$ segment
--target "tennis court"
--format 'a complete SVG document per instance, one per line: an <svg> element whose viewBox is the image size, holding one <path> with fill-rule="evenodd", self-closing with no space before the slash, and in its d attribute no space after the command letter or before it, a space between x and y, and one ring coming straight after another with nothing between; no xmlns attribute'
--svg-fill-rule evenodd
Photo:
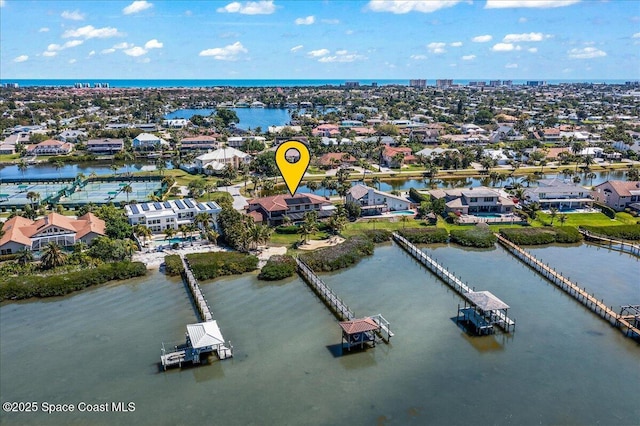
<svg viewBox="0 0 640 426"><path fill-rule="evenodd" d="M92 182L88 183L82 188L78 187L74 193L64 197L60 200L60 204L66 205L85 204L90 203L99 204L125 202L135 200L139 202L148 201L151 194L160 189L161 185L161 181L139 182L126 182L110 181L108 182ZM127 194L123 189L127 184L132 188L131 192Z"/></svg>
<svg viewBox="0 0 640 426"><path fill-rule="evenodd" d="M33 203L27 197L28 192L35 192L40 194L40 202L51 196L55 196L58 192L67 187L71 188L71 183L52 184L8 184L4 183L0 185L0 206L22 206Z"/></svg>

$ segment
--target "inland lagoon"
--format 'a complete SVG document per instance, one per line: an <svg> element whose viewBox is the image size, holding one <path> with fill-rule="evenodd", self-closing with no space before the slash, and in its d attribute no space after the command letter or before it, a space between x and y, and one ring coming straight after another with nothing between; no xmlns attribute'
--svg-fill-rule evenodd
<svg viewBox="0 0 640 426"><path fill-rule="evenodd" d="M273 283L258 281L255 273L200 283L224 335L234 345L234 357L223 362L211 357L209 365L165 371L158 368L161 342L184 341L185 325L197 320L183 283L154 270L146 277L91 289L63 298L6 303L0 309L0 369L2 402L11 401L69 404L136 403L134 412L2 413L2 424L147 424L310 425L494 424L517 425L548 424L637 424L640 412L636 399L640 381L640 346L529 269L501 248L474 250L445 245L425 249L477 290L488 290L510 305L509 315L517 320L515 333L470 338L452 320L462 299L393 243L377 246L375 254L349 269L321 276L358 316L383 313L395 334L390 344L339 356L340 330L334 317L302 280L296 277ZM611 305L640 303L637 257L585 244L567 247L553 246L531 249L536 256L571 277Z"/></svg>

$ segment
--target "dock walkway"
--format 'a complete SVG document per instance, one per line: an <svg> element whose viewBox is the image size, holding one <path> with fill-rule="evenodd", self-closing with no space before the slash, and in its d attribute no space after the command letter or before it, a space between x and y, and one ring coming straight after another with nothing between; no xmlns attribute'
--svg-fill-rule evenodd
<svg viewBox="0 0 640 426"><path fill-rule="evenodd" d="M626 336L640 338L640 330L627 319L613 310L614 309L604 304L603 300L598 300L593 294L589 294L585 288L581 288L575 283L535 257L517 245L508 240L501 235L495 234L498 238L498 242L517 258L527 265L596 314L603 319L624 331Z"/></svg>
<svg viewBox="0 0 640 426"><path fill-rule="evenodd" d="M584 229L579 228L579 232L584 236L585 240L604 245L607 245L613 248L616 246L620 246L618 250L622 252L629 253L637 257L640 257L640 245L631 243L631 242L620 239L611 238L598 235Z"/></svg>
<svg viewBox="0 0 640 426"><path fill-rule="evenodd" d="M469 298L469 294L476 292L457 277L451 272L403 237L397 233L392 234L395 241L411 255L455 291L468 303L474 308L477 304ZM501 327L504 331L508 332L512 329L515 329L515 321L507 316L505 312L498 310L496 311L488 312L485 318Z"/></svg>
<svg viewBox="0 0 640 426"><path fill-rule="evenodd" d="M297 268L298 272L304 280L335 315L339 321L351 321L357 318L354 313L346 304L346 303L335 294L332 289L317 276L312 269L307 266L303 261L296 257ZM380 327L379 336L388 344L391 338L395 334L390 331L390 327L389 323L380 313L371 317Z"/></svg>

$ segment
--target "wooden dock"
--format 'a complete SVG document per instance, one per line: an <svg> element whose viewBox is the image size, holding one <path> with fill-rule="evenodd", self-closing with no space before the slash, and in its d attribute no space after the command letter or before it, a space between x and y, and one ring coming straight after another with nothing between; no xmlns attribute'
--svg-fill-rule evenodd
<svg viewBox="0 0 640 426"><path fill-rule="evenodd" d="M393 233L393 237L396 242L412 256L460 295L472 307L476 308L476 302L468 296L476 291L464 283L450 271L440 264L399 234ZM508 317L506 313L501 310L486 312L485 318L492 323L496 324L506 332L510 332L511 330L515 330L515 320Z"/></svg>
<svg viewBox="0 0 640 426"><path fill-rule="evenodd" d="M585 288L581 288L575 283L535 257L517 245L498 234L494 234L498 237L498 242L517 258L540 274L559 288L574 298L601 318L607 321L624 332L627 337L640 338L640 329L626 318L622 315L615 312L612 307L605 305L603 300L598 300L594 294L589 294Z"/></svg>
<svg viewBox="0 0 640 426"><path fill-rule="evenodd" d="M357 318L355 315L342 299L339 298L328 285L321 280L303 261L296 257L297 268L298 272L303 279L333 313L339 321L351 321ZM390 324L380 313L371 317L380 327L378 334L387 344L390 340L395 334L390 330Z"/></svg>
<svg viewBox="0 0 640 426"><path fill-rule="evenodd" d="M640 257L640 245L631 243L631 242L624 240L601 236L581 228L579 228L579 232L584 236L585 240L591 242L596 243L601 245L605 245L613 249L623 252L631 254L637 257Z"/></svg>

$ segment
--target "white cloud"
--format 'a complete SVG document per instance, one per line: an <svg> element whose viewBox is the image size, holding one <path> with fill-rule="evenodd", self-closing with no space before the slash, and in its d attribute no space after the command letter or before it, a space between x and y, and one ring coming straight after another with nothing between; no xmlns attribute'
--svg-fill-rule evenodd
<svg viewBox="0 0 640 426"><path fill-rule="evenodd" d="M446 43L440 42L432 42L427 45L427 49L432 53L437 54L441 54L446 52L447 51L443 48L446 46Z"/></svg>
<svg viewBox="0 0 640 426"><path fill-rule="evenodd" d="M308 52L308 54L309 56L314 57L320 57L328 55L330 52L328 49L324 48L322 49L315 50Z"/></svg>
<svg viewBox="0 0 640 426"><path fill-rule="evenodd" d="M518 64L516 63L510 63L505 65L505 68L512 69L518 68Z"/></svg>
<svg viewBox="0 0 640 426"><path fill-rule="evenodd" d="M315 18L313 15L302 18L298 18L295 20L295 24L298 25L311 25L315 23Z"/></svg>
<svg viewBox="0 0 640 426"><path fill-rule="evenodd" d="M522 42L538 42L550 37L550 35L546 35L541 33L535 33L531 33L513 34L508 34L503 38L503 42L507 43Z"/></svg>
<svg viewBox="0 0 640 426"><path fill-rule="evenodd" d="M117 50L113 48L106 48L108 49L103 49L101 52L101 54L110 54L115 52Z"/></svg>
<svg viewBox="0 0 640 426"><path fill-rule="evenodd" d="M476 57L476 55L475 55L471 54L473 55L468 55L462 56L462 58L460 59L467 61L474 60Z"/></svg>
<svg viewBox="0 0 640 426"><path fill-rule="evenodd" d="M420 0L371 0L368 4L368 9L375 12L390 12L396 14L405 14L411 12L431 13L441 9L454 6L463 0L432 0L428 1Z"/></svg>
<svg viewBox="0 0 640 426"><path fill-rule="evenodd" d="M568 51L568 55L570 59L589 59L607 56L606 52L596 48L592 47L586 47L581 49L579 48L575 48Z"/></svg>
<svg viewBox="0 0 640 426"><path fill-rule="evenodd" d="M212 56L218 60L235 61L241 53L246 53L249 51L238 41L233 44L222 47L207 49L200 52L198 56Z"/></svg>
<svg viewBox="0 0 640 426"><path fill-rule="evenodd" d="M113 46L113 49L126 49L134 46L135 45L126 42L122 42Z"/></svg>
<svg viewBox="0 0 640 426"><path fill-rule="evenodd" d="M67 62L70 64L73 64L77 62L77 60L75 59L71 59Z"/></svg>
<svg viewBox="0 0 640 426"><path fill-rule="evenodd" d="M551 8L569 6L580 2L580 0L487 0L485 7L487 9L512 8Z"/></svg>
<svg viewBox="0 0 640 426"><path fill-rule="evenodd" d="M244 3L238 2L234 2L230 3L223 7L217 9L217 12L222 13L237 13L250 15L267 14L271 14L275 12L276 8L272 0L262 0L260 1L249 1Z"/></svg>
<svg viewBox="0 0 640 426"><path fill-rule="evenodd" d="M527 49L528 52L532 53L536 53L538 52L538 48L534 48L536 47Z"/></svg>
<svg viewBox="0 0 640 426"><path fill-rule="evenodd" d="M636 39L634 38L640 38L640 32L634 34L633 33L632 38Z"/></svg>
<svg viewBox="0 0 640 426"><path fill-rule="evenodd" d="M521 23L525 23L529 20L525 17L522 17L518 19L518 22Z"/></svg>
<svg viewBox="0 0 640 426"><path fill-rule="evenodd" d="M154 39L147 41L144 46L145 49L150 49L161 48L163 47L163 43L158 41L157 39Z"/></svg>
<svg viewBox="0 0 640 426"><path fill-rule="evenodd" d="M29 58L29 56L25 55L21 55L17 57L12 60L17 63L24 62L28 60Z"/></svg>
<svg viewBox="0 0 640 426"><path fill-rule="evenodd" d="M62 18L70 20L79 21L80 21L85 19L85 15L83 14L78 10L73 10L75 11L63 11L61 15Z"/></svg>
<svg viewBox="0 0 640 426"><path fill-rule="evenodd" d="M43 27L39 29L38 32L48 32L51 30L47 27Z"/></svg>
<svg viewBox="0 0 640 426"><path fill-rule="evenodd" d="M290 49L291 52L296 52L300 50L305 46L302 45L297 45Z"/></svg>
<svg viewBox="0 0 640 426"><path fill-rule="evenodd" d="M63 48L69 48L76 47L83 44L85 42L82 40L70 40L63 45Z"/></svg>
<svg viewBox="0 0 640 426"><path fill-rule="evenodd" d="M496 43L492 48L493 51L502 51L500 52L508 51L512 51L516 49L516 45L515 47L512 43Z"/></svg>
<svg viewBox="0 0 640 426"><path fill-rule="evenodd" d="M122 12L126 15L138 13L142 11L146 10L152 7L153 5L147 1L145 0L137 0L132 3L124 8L123 8Z"/></svg>
<svg viewBox="0 0 640 426"><path fill-rule="evenodd" d="M65 49L76 47L83 44L85 42L82 40L70 40L62 45L56 44L49 44L47 47L47 51L43 52L43 56L50 57L56 56L57 52L61 51Z"/></svg>
<svg viewBox="0 0 640 426"><path fill-rule="evenodd" d="M152 60L148 57L144 57L146 58L142 58L137 61L139 63L148 63Z"/></svg>
<svg viewBox="0 0 640 426"><path fill-rule="evenodd" d="M57 55L57 51L46 51L42 53L43 56L48 57L53 57Z"/></svg>
<svg viewBox="0 0 640 426"><path fill-rule="evenodd" d="M454 42L450 43L450 46L455 47L460 47L464 44L462 42L458 41L456 42Z"/></svg>
<svg viewBox="0 0 640 426"><path fill-rule="evenodd" d="M129 56L136 57L144 55L147 53L147 50L139 46L135 46L124 50L124 53Z"/></svg>
<svg viewBox="0 0 640 426"><path fill-rule="evenodd" d="M354 61L366 59L366 57L355 53L350 53L346 50L340 50L335 52L335 55L331 56L325 56L321 57L318 61L324 63L332 63L337 62L341 63L354 62Z"/></svg>
<svg viewBox="0 0 640 426"><path fill-rule="evenodd" d="M94 56L96 54L95 50L93 50L89 52L88 56Z"/></svg>
<svg viewBox="0 0 640 426"><path fill-rule="evenodd" d="M410 56L410 59L415 60L423 60L427 59L427 57L426 55L418 54L414 54Z"/></svg>
<svg viewBox="0 0 640 426"><path fill-rule="evenodd" d="M480 43L488 42L491 41L493 37L490 35L481 35L479 36L474 37L470 40L473 42Z"/></svg>
<svg viewBox="0 0 640 426"><path fill-rule="evenodd" d="M4 7L5 5L5 0L0 0L0 7Z"/></svg>
<svg viewBox="0 0 640 426"><path fill-rule="evenodd" d="M74 38L78 37L87 39L96 38L108 38L122 35L116 28L110 27L96 28L91 25L87 25L87 26L76 29L67 30L62 34L62 38Z"/></svg>
<svg viewBox="0 0 640 426"><path fill-rule="evenodd" d="M321 22L325 24L334 25L336 25L340 23L340 20L338 19L322 19Z"/></svg>

